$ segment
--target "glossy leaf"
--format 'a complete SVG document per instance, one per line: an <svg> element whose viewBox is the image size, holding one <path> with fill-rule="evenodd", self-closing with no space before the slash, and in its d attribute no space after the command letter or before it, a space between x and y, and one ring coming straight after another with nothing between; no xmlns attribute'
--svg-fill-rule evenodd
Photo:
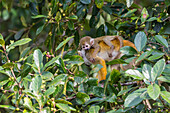
<svg viewBox="0 0 170 113"><path fill-rule="evenodd" d="M70 19L77 20L79 18L75 15L72 15L68 18Z"/></svg>
<svg viewBox="0 0 170 113"><path fill-rule="evenodd" d="M169 103L170 103L170 92L165 91L161 91L161 97Z"/></svg>
<svg viewBox="0 0 170 113"><path fill-rule="evenodd" d="M70 39L74 37L75 36L70 36L72 37L69 37L65 40L59 44L55 51L56 51L66 44Z"/></svg>
<svg viewBox="0 0 170 113"><path fill-rule="evenodd" d="M164 82L170 83L170 76L164 75L166 76L161 76L156 79Z"/></svg>
<svg viewBox="0 0 170 113"><path fill-rule="evenodd" d="M52 88L48 88L45 92L44 95L47 96L48 96L54 93L56 89L55 87L50 87Z"/></svg>
<svg viewBox="0 0 170 113"><path fill-rule="evenodd" d="M69 113L71 113L71 111L68 105L66 104L60 103L56 103L56 107L57 107L63 111Z"/></svg>
<svg viewBox="0 0 170 113"><path fill-rule="evenodd" d="M144 64L143 67L142 72L145 78L149 80L150 82L151 80L151 71L152 67L150 65L146 64Z"/></svg>
<svg viewBox="0 0 170 113"><path fill-rule="evenodd" d="M36 35L40 34L42 31L44 27L44 25L40 26L36 31Z"/></svg>
<svg viewBox="0 0 170 113"><path fill-rule="evenodd" d="M164 46L168 48L168 44L167 40L160 35L156 35L155 37L156 41L163 45Z"/></svg>
<svg viewBox="0 0 170 113"><path fill-rule="evenodd" d="M106 64L110 65L119 64L128 64L128 63L121 59L115 59L111 61L106 63Z"/></svg>
<svg viewBox="0 0 170 113"><path fill-rule="evenodd" d="M97 8L102 8L104 3L104 0L95 0L95 5L96 3Z"/></svg>
<svg viewBox="0 0 170 113"><path fill-rule="evenodd" d="M151 78L152 82L155 82L155 80L159 75L160 77L160 75L163 71L165 67L165 61L166 60L162 59L158 61L153 67L151 71Z"/></svg>
<svg viewBox="0 0 170 113"><path fill-rule="evenodd" d="M17 41L11 44L10 44L8 48L10 48L18 46L23 45L30 42L32 40L29 38L24 38L22 39Z"/></svg>
<svg viewBox="0 0 170 113"><path fill-rule="evenodd" d="M52 80L49 84L49 86L53 86L54 85L55 86L59 84L61 84L62 80L67 76L64 74L60 74L62 75L58 75L58 76L53 79L55 80Z"/></svg>
<svg viewBox="0 0 170 113"><path fill-rule="evenodd" d="M84 4L90 4L91 2L91 0L80 0L80 2L82 2Z"/></svg>
<svg viewBox="0 0 170 113"><path fill-rule="evenodd" d="M134 9L130 10L126 13L121 16L122 17L131 17L133 13L134 14L137 10L138 9Z"/></svg>
<svg viewBox="0 0 170 113"><path fill-rule="evenodd" d="M142 51L145 46L147 42L147 38L145 34L146 33L139 31L141 32L138 32L136 36L134 41L135 43L135 45L137 49L139 52Z"/></svg>
<svg viewBox="0 0 170 113"><path fill-rule="evenodd" d="M42 15L37 15L35 16L30 16L34 19L41 18L46 18L48 16Z"/></svg>
<svg viewBox="0 0 170 113"><path fill-rule="evenodd" d="M33 54L34 60L35 63L39 71L40 71L42 62L43 60L43 55L41 51L42 50L36 49Z"/></svg>
<svg viewBox="0 0 170 113"><path fill-rule="evenodd" d="M71 20L69 21L68 22L68 27L70 30L74 30L74 24Z"/></svg>
<svg viewBox="0 0 170 113"><path fill-rule="evenodd" d="M87 94L82 92L78 92L76 95L76 102L79 104L83 104L88 101L90 100L89 94L88 96Z"/></svg>
<svg viewBox="0 0 170 113"><path fill-rule="evenodd" d="M24 29L22 29L18 31L14 36L14 37L16 40L20 39L23 33L24 33Z"/></svg>
<svg viewBox="0 0 170 113"><path fill-rule="evenodd" d="M134 93L130 94L126 97L124 105L126 107L130 107L135 106L141 102L142 102L143 98L141 98L142 93Z"/></svg>
<svg viewBox="0 0 170 113"><path fill-rule="evenodd" d="M128 55L132 55L137 54L136 50L133 48L129 46L125 46L121 48L120 51L121 52L124 54Z"/></svg>
<svg viewBox="0 0 170 113"><path fill-rule="evenodd" d="M156 84L152 84L148 86L147 91L150 97L154 100L155 100L159 97L160 91L160 87Z"/></svg>
<svg viewBox="0 0 170 113"><path fill-rule="evenodd" d="M138 70L134 70L130 69L125 72L127 75L128 76L133 77L135 79L143 80L144 77L143 76Z"/></svg>
<svg viewBox="0 0 170 113"><path fill-rule="evenodd" d="M37 94L40 92L42 81L41 76L39 76L37 75L36 77L32 79L32 81L30 85L30 89L33 90L34 93Z"/></svg>
<svg viewBox="0 0 170 113"><path fill-rule="evenodd" d="M160 58L165 54L163 53L157 53L159 54L155 54L149 57L148 60L155 60Z"/></svg>
<svg viewBox="0 0 170 113"><path fill-rule="evenodd" d="M10 105L0 105L0 108L2 108L14 110L16 109L14 106Z"/></svg>
<svg viewBox="0 0 170 113"><path fill-rule="evenodd" d="M99 113L100 107L98 106L91 106L88 111L90 113Z"/></svg>
<svg viewBox="0 0 170 113"><path fill-rule="evenodd" d="M157 18L156 17L152 17L147 20L149 22L157 20Z"/></svg>
<svg viewBox="0 0 170 113"><path fill-rule="evenodd" d="M51 72L47 71L44 71L46 72L43 72L41 76L42 78L43 79L47 81L52 79L51 78L53 77L53 75Z"/></svg>
<svg viewBox="0 0 170 113"><path fill-rule="evenodd" d="M4 46L5 44L5 42L1 33L0 34L0 47L1 45Z"/></svg>
<svg viewBox="0 0 170 113"><path fill-rule="evenodd" d="M107 13L111 15L112 13L112 11L110 7L104 6L101 8Z"/></svg>
<svg viewBox="0 0 170 113"><path fill-rule="evenodd" d="M126 3L128 8L132 5L134 0L126 0Z"/></svg>
<svg viewBox="0 0 170 113"><path fill-rule="evenodd" d="M150 55L151 55L152 51L149 51L142 53L142 55L140 55L138 59L135 61L138 62L144 59Z"/></svg>
<svg viewBox="0 0 170 113"><path fill-rule="evenodd" d="M53 58L48 62L46 63L43 70L47 68L49 66L55 63L59 58L59 56L57 56Z"/></svg>
<svg viewBox="0 0 170 113"><path fill-rule="evenodd" d="M34 111L35 112L36 111L32 105L32 101L27 97L24 97L24 104L23 105L30 110Z"/></svg>

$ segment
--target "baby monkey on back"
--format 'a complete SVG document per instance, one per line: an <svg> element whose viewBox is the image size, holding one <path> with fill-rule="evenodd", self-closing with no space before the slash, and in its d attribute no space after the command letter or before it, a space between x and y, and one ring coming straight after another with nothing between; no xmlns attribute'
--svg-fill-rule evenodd
<svg viewBox="0 0 170 113"><path fill-rule="evenodd" d="M108 51L108 56L111 57L112 57L112 53L114 49L114 46L111 42L112 39L113 41L114 37L112 36L106 36L108 37L104 36L97 38L91 38L90 36L86 36L84 37L80 40L79 49L88 50L92 48L94 48L93 55L92 56L98 55L96 54L100 51L101 47L99 45L100 42L102 41L107 44L110 48ZM95 62L94 61L93 57L92 59L90 59L91 62Z"/></svg>

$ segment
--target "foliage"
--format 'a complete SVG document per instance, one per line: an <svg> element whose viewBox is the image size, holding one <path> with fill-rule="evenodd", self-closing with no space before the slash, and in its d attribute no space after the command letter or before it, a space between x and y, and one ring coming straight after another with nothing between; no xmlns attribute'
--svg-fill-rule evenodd
<svg viewBox="0 0 170 113"><path fill-rule="evenodd" d="M168 112L170 105L170 94L169 89L170 79L169 48L169 33L170 35L169 24L170 2L166 0L81 0L0 0L0 33L0 65L0 112L43 112L47 113L54 112L87 112L91 113L106 112L110 113L119 112ZM107 63L108 65L117 64L126 65L136 57L136 63L141 62L141 65L125 71L111 70L108 68L107 80L99 83L93 74L97 72L101 67L100 65L90 66L94 69L90 70L84 63L83 59L77 55L77 49L80 38L86 35L94 37L109 35L119 35L128 40L133 41L138 51L137 53L132 47L125 47L121 48L121 52L125 54L121 59L116 59Z"/></svg>

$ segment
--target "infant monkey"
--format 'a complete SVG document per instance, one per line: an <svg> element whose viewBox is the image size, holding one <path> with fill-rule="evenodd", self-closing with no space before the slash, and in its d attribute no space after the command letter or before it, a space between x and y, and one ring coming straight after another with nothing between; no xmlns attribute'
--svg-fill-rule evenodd
<svg viewBox="0 0 170 113"><path fill-rule="evenodd" d="M79 49L88 50L91 48L94 48L94 51L92 56L95 56L100 50L99 42L103 41L105 43L110 47L110 50L108 52L109 57L112 57L112 53L114 49L114 45L111 43L111 39L112 40L115 38L112 36L106 36L108 37L104 36L97 38L94 39L89 36L86 36L84 37L80 40ZM90 62L95 62L93 60Z"/></svg>

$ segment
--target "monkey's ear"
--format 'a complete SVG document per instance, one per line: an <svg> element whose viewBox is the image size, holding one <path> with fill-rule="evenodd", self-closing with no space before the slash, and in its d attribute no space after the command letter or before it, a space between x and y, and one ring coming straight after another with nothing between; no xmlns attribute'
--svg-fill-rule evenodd
<svg viewBox="0 0 170 113"><path fill-rule="evenodd" d="M90 44L91 46L94 45L94 39L91 38L90 40Z"/></svg>

